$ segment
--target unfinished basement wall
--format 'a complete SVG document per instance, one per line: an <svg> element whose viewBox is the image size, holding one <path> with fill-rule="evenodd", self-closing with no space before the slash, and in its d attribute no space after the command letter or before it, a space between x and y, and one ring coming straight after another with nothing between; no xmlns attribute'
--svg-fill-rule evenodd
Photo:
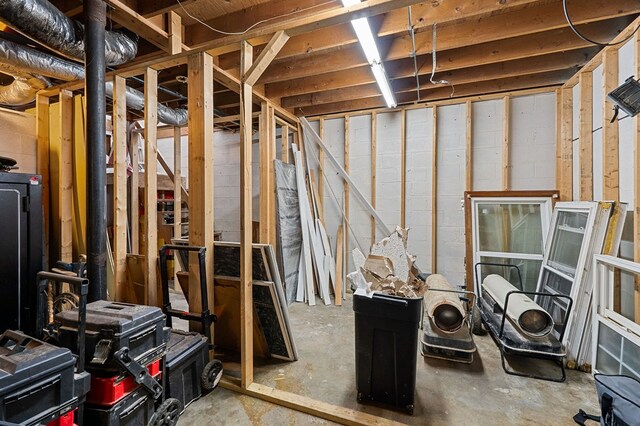
<svg viewBox="0 0 640 426"><path fill-rule="evenodd" d="M17 161L17 173L36 173L36 118L34 114L19 112L0 108L0 133L2 136L0 139L0 156L12 158Z"/></svg>
<svg viewBox="0 0 640 426"><path fill-rule="evenodd" d="M453 284L464 285L464 216L462 204L464 190L501 190L506 186L515 189L555 189L556 92L537 92L530 94L513 94L507 97L489 97L469 102L471 110L471 130L467 132L467 103L463 101L437 106L435 195L433 191L434 116L432 105L408 108L404 111L365 112L311 119L311 126L319 133L321 119L325 143L341 165L348 164L348 172L360 191L373 204L387 226L392 229L401 224L402 186L402 153L404 144L405 160L405 225L410 228L409 249L417 258L417 263L422 271L443 273ZM373 230L371 216L351 192L349 199L348 214L349 219L347 256L349 272L354 269L350 253L356 246L367 252L373 241ZM334 241L340 213L326 207L333 202L331 192L342 194L343 184L326 158L324 164L324 219L330 238ZM434 200L436 204L435 246L432 225ZM402 140L402 114L405 114L405 139ZM509 168L508 182L503 182L505 166ZM432 259L433 245L436 249L436 260ZM380 230L375 230L376 239L382 236ZM509 102L509 109L504 109L505 102ZM502 157L508 151L508 160ZM471 156L466 155L470 146ZM466 166L470 158L471 168Z"/></svg>
<svg viewBox="0 0 640 426"><path fill-rule="evenodd" d="M638 120L628 116L621 109L617 120L611 123L613 115L612 103L607 101L606 95L631 76L638 76L640 58L636 57L640 43L640 36L636 35L632 39L620 46L608 47L563 86L560 92L565 105L558 117L563 126L559 141L560 147L559 168L572 168L571 172L557 177L562 200L589 201L619 201L629 204L621 243L619 257L640 262L640 209L637 208L640 200L640 188L634 170L640 166L638 156ZM621 295L621 313L629 319L640 321L640 307L634 306L634 300L640 300L631 276L623 274L620 281Z"/></svg>

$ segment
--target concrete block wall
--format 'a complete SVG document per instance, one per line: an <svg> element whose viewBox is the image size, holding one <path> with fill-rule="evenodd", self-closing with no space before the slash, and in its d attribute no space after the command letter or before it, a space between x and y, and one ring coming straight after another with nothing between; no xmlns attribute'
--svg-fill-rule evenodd
<svg viewBox="0 0 640 426"><path fill-rule="evenodd" d="M502 190L502 166L503 126L504 104L503 99L497 99L472 103L472 155L473 161L472 174L473 190Z"/></svg>
<svg viewBox="0 0 640 426"><path fill-rule="evenodd" d="M337 170L325 155L323 173L317 178L322 179L324 188L323 204L325 221L324 224L334 255L336 252L336 237L338 228L342 221L342 212L344 208L343 199L344 189L343 180L338 174ZM341 166L344 167L344 118L325 120L324 125L324 143Z"/></svg>
<svg viewBox="0 0 640 426"><path fill-rule="evenodd" d="M0 156L12 158L17 161L18 173L36 173L36 119L34 114L19 112L0 108L0 133L2 136L0 139Z"/></svg>
<svg viewBox="0 0 640 426"><path fill-rule="evenodd" d="M376 127L376 189L376 209L387 227L391 230L400 224L401 198L401 181L402 177L401 162L401 113L383 113L377 114ZM376 241L388 236L376 225Z"/></svg>

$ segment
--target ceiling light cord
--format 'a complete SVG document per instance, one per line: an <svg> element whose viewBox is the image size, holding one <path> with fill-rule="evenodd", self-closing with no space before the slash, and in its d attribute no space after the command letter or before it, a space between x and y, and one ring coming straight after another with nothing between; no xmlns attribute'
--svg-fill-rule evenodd
<svg viewBox="0 0 640 426"><path fill-rule="evenodd" d="M411 38L412 46L412 51L411 55L413 59L414 71L415 78L416 82L417 100L419 102L421 101L420 90L419 73L418 75L417 59L415 43L415 32L414 27L412 23L412 8L410 5L408 8L408 30L410 34Z"/></svg>
<svg viewBox="0 0 640 426"><path fill-rule="evenodd" d="M319 5L302 9L298 9L291 12L280 15L262 20L259 21L253 24L243 31L235 32L227 32L213 27L202 20L191 14L183 5L180 0L176 0L178 4L185 14L196 21L212 31L219 33L223 35L243 35L259 25L270 21L293 15L308 10L321 6L328 3L332 3L332 1L327 2Z"/></svg>
<svg viewBox="0 0 640 426"><path fill-rule="evenodd" d="M620 41L612 43L603 43L592 40L588 38L579 32L576 28L569 15L567 5L567 0L562 1L564 13L567 22L572 30L578 37L587 42L596 45L604 47L610 46L614 46L622 44L626 42L631 39L640 28L639 24L634 31L626 38Z"/></svg>
<svg viewBox="0 0 640 426"><path fill-rule="evenodd" d="M435 73L437 65L437 53L436 45L437 29L437 25L434 21L432 33L433 34L432 41L432 70L430 78L430 81L433 85L444 84L450 85L452 87L452 91L450 97L454 97L453 96L455 92L455 87L452 83L447 80L434 80Z"/></svg>

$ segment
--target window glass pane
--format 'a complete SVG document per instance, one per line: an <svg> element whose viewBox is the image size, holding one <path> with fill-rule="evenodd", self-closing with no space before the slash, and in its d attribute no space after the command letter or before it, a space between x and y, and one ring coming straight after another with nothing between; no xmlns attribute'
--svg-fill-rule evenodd
<svg viewBox="0 0 640 426"><path fill-rule="evenodd" d="M542 285L542 292L548 292L554 294L560 294L570 296L573 282L564 278L557 274L545 268L543 272Z"/></svg>
<svg viewBox="0 0 640 426"><path fill-rule="evenodd" d="M567 317L568 300L564 298L548 296L539 296L534 299L538 304L550 314L554 321L554 328L556 336L559 336L563 329L564 329Z"/></svg>
<svg viewBox="0 0 640 426"><path fill-rule="evenodd" d="M528 254L543 254L541 209L540 204L483 203L477 205L477 215L479 234L478 239L480 251L506 252Z"/></svg>
<svg viewBox="0 0 640 426"><path fill-rule="evenodd" d="M548 262L551 267L571 276L575 276L575 273L586 226L588 217L588 213L584 212L578 212L558 211L556 227L554 231L551 249Z"/></svg>
<svg viewBox="0 0 640 426"><path fill-rule="evenodd" d="M516 265L520 271L523 286L522 290L535 292L542 261L538 260L512 259L507 258L485 257L481 257L481 262L495 263ZM481 266L481 275L483 278L491 274L496 274L502 276L518 289L521 289L520 282L516 268L489 266Z"/></svg>
<svg viewBox="0 0 640 426"><path fill-rule="evenodd" d="M640 375L640 347L635 344L629 340L625 339L622 360L625 365L630 369L636 373L636 375Z"/></svg>
<svg viewBox="0 0 640 426"><path fill-rule="evenodd" d="M602 349L602 347L598 346L597 359L596 368L600 373L609 374L619 374L619 361L614 358Z"/></svg>
<svg viewBox="0 0 640 426"><path fill-rule="evenodd" d="M598 341L599 346L606 348L610 353L617 357L621 357L622 336L617 333L612 329L608 327L601 323L600 326Z"/></svg>

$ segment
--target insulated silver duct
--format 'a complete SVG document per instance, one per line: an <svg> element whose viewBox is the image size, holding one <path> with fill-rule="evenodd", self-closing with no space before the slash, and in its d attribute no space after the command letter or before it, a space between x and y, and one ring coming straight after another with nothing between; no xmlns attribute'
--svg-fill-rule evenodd
<svg viewBox="0 0 640 426"><path fill-rule="evenodd" d="M40 44L74 60L84 61L84 25L69 18L47 0L0 0L0 21ZM107 65L120 65L133 59L137 52L137 41L121 32L113 31L106 31L105 38L105 57Z"/></svg>
<svg viewBox="0 0 640 426"><path fill-rule="evenodd" d="M0 104L15 106L19 106L28 104L34 100L37 92L42 89L49 87L49 84L47 80L38 76L26 75L24 76L14 76L14 80L11 84L4 86L0 86ZM0 71L4 71L1 65L0 66Z"/></svg>
<svg viewBox="0 0 640 426"><path fill-rule="evenodd" d="M65 81L84 80L84 68L80 65L39 51L35 49L5 40L0 38L0 71L15 76L22 76L26 73L34 75L40 75ZM20 99L26 99L26 102L3 102L4 98L0 97L0 104L20 105L28 103L34 100L37 91L46 87L33 80L37 85L29 89L24 79L20 79L20 83L0 88L0 91L10 91L15 98L17 93L21 93ZM166 124L176 126L183 126L187 124L188 112L184 109L173 109L158 103L158 120ZM144 94L137 90L127 86L126 93L127 107L136 110L144 110ZM105 84L106 95L112 99L113 93L113 85L110 81ZM12 89L8 89L15 85Z"/></svg>

